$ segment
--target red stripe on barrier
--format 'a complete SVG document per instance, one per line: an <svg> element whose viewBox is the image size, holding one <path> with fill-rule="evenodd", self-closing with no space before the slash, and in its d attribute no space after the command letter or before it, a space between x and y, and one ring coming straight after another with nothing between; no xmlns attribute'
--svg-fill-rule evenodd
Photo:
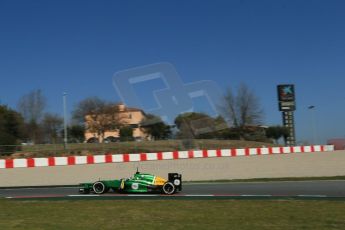
<svg viewBox="0 0 345 230"><path fill-rule="evenodd" d="M163 160L163 153L162 152L158 152L157 155L157 159L159 160Z"/></svg>
<svg viewBox="0 0 345 230"><path fill-rule="evenodd" d="M216 152L217 156L218 157L222 157L222 152L219 148Z"/></svg>
<svg viewBox="0 0 345 230"><path fill-rule="evenodd" d="M178 151L174 151L173 154L173 159L179 159L179 152Z"/></svg>
<svg viewBox="0 0 345 230"><path fill-rule="evenodd" d="M76 157L72 156L67 158L68 160L68 165L75 165L76 164L75 161L76 163L75 158Z"/></svg>
<svg viewBox="0 0 345 230"><path fill-rule="evenodd" d="M130 155L128 154L124 154L123 157L123 161L126 162L130 162Z"/></svg>
<svg viewBox="0 0 345 230"><path fill-rule="evenodd" d="M245 150L245 156L250 156L250 150L251 149L247 148Z"/></svg>
<svg viewBox="0 0 345 230"><path fill-rule="evenodd" d="M203 150L203 158L208 158L208 150Z"/></svg>
<svg viewBox="0 0 345 230"><path fill-rule="evenodd" d="M257 148L256 151L257 151L257 155L262 155L262 149L261 148Z"/></svg>
<svg viewBox="0 0 345 230"><path fill-rule="evenodd" d="M291 153L295 153L295 148L294 147L290 147L290 151Z"/></svg>
<svg viewBox="0 0 345 230"><path fill-rule="evenodd" d="M141 155L140 153L140 161L147 161L147 154L146 153L142 153Z"/></svg>
<svg viewBox="0 0 345 230"><path fill-rule="evenodd" d="M191 149L188 153L188 157L190 158L194 158L194 151L192 150Z"/></svg>
<svg viewBox="0 0 345 230"><path fill-rule="evenodd" d="M267 148L269 149L269 154L273 154L273 148L271 147Z"/></svg>
<svg viewBox="0 0 345 230"><path fill-rule="evenodd" d="M232 157L236 157L237 155L237 149L231 149L231 155Z"/></svg>
<svg viewBox="0 0 345 230"><path fill-rule="evenodd" d="M311 146L311 152L315 152L315 146Z"/></svg>
<svg viewBox="0 0 345 230"><path fill-rule="evenodd" d="M54 157L50 157L49 159L48 157L48 165L51 166L55 166L55 158Z"/></svg>
<svg viewBox="0 0 345 230"><path fill-rule="evenodd" d="M5 162L5 168L14 168L14 163L13 159L6 159Z"/></svg>
<svg viewBox="0 0 345 230"><path fill-rule="evenodd" d="M280 154L284 154L284 147L280 147L280 151L279 149L280 153Z"/></svg>
<svg viewBox="0 0 345 230"><path fill-rule="evenodd" d="M321 152L324 152L325 150L325 146L321 146Z"/></svg>
<svg viewBox="0 0 345 230"><path fill-rule="evenodd" d="M106 163L113 163L113 156L109 154L105 156L105 159Z"/></svg>
<svg viewBox="0 0 345 230"><path fill-rule="evenodd" d="M34 167L35 167L35 160L31 158L27 159L27 165L29 168Z"/></svg>
<svg viewBox="0 0 345 230"><path fill-rule="evenodd" d="M305 150L304 146L301 146L301 153L304 153L305 151Z"/></svg>
<svg viewBox="0 0 345 230"><path fill-rule="evenodd" d="M88 157L87 155L87 164L94 164L94 156L93 155L89 155Z"/></svg>

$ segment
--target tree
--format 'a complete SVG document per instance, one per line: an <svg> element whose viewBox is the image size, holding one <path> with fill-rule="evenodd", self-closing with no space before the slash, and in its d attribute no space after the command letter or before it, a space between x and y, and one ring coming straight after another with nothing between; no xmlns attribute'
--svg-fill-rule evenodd
<svg viewBox="0 0 345 230"><path fill-rule="evenodd" d="M228 128L223 118L221 117L214 118L204 113L189 112L185 113L179 115L175 120L176 127L180 130L177 134L177 137L183 139L192 139L196 138L201 139L205 139L214 138L216 133L219 131Z"/></svg>
<svg viewBox="0 0 345 230"><path fill-rule="evenodd" d="M218 139L235 140L240 140L240 136L238 130L237 130L233 128L226 128L228 129L221 130L218 132L217 133L217 137Z"/></svg>
<svg viewBox="0 0 345 230"><path fill-rule="evenodd" d="M82 125L77 124L73 124L73 125L67 127L68 139L68 143L83 143L85 140L85 127ZM64 137L64 129L61 129L60 132L60 136L63 137Z"/></svg>
<svg viewBox="0 0 345 230"><path fill-rule="evenodd" d="M267 138L269 138L274 139L277 144L278 142L278 140L283 137L285 142L286 142L286 139L289 135L289 129L285 127L281 126L271 126L266 130L266 134Z"/></svg>
<svg viewBox="0 0 345 230"><path fill-rule="evenodd" d="M0 154L2 155L6 155L10 154L14 152L16 147L14 145L18 144L20 140L25 138L24 127L24 121L21 115L13 110L9 109L7 106L0 106Z"/></svg>
<svg viewBox="0 0 345 230"><path fill-rule="evenodd" d="M44 114L44 111L46 107L46 99L41 90L39 88L38 90L34 90L27 94L21 97L18 103L18 111L20 112L24 119L27 126L27 130L30 130L29 134L28 132L28 136L34 143L42 142L42 131L40 128L40 124Z"/></svg>
<svg viewBox="0 0 345 230"><path fill-rule="evenodd" d="M118 104L108 102L97 97L90 97L80 102L73 113L73 118L81 124L84 123L87 131L92 133L96 133L100 143L101 142L104 141L105 132L110 131L117 130L126 124L126 118L123 114L118 105Z"/></svg>
<svg viewBox="0 0 345 230"><path fill-rule="evenodd" d="M92 116L97 116L100 112L101 111L106 107L108 103L104 100L101 99L97 97L90 97L81 101L75 106L75 110L73 112L73 119L78 123L82 125L86 124L85 123L85 117L91 114L95 114Z"/></svg>
<svg viewBox="0 0 345 230"><path fill-rule="evenodd" d="M58 138L60 138L59 134L63 128L63 117L62 119L59 115L55 114L46 113L42 121L42 127L44 134L46 142L54 144L58 142Z"/></svg>
<svg viewBox="0 0 345 230"><path fill-rule="evenodd" d="M80 143L84 142L85 138L84 132L85 134L85 130L84 126L80 125L73 125L69 127L68 128L68 132L69 142L72 143Z"/></svg>
<svg viewBox="0 0 345 230"><path fill-rule="evenodd" d="M46 105L46 99L41 90L39 88L38 90L34 90L27 94L21 97L18 104L18 110L22 115L27 123L33 121L37 123L42 119Z"/></svg>
<svg viewBox="0 0 345 230"><path fill-rule="evenodd" d="M120 128L120 140L123 141L133 141L133 129L129 126L125 126Z"/></svg>
<svg viewBox="0 0 345 230"><path fill-rule="evenodd" d="M140 125L143 128L144 132L148 133L154 140L162 140L166 139L170 137L172 133L171 128L172 127L168 125L163 122L160 117L156 116L152 114L147 114L146 119L143 120Z"/></svg>
<svg viewBox="0 0 345 230"><path fill-rule="evenodd" d="M260 104L259 99L249 87L244 84L240 85L235 95L229 87L224 97L221 107L223 111L223 117L227 120L228 124L237 129L242 140L244 138L245 130L245 126L261 125L263 118L263 111Z"/></svg>
<svg viewBox="0 0 345 230"><path fill-rule="evenodd" d="M227 124L223 117L222 116L218 116L215 118L211 118L213 117L207 118L208 122L204 122L206 123L202 125L209 125L209 130L208 130L203 129L208 132L203 132L198 135L197 138L200 139L225 139L224 136L224 132L229 129Z"/></svg>

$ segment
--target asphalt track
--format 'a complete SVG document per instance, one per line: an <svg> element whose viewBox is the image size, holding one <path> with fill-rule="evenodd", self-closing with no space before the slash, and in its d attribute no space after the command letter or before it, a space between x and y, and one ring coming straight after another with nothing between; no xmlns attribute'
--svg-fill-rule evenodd
<svg viewBox="0 0 345 230"><path fill-rule="evenodd" d="M184 184L183 191L174 197L221 197L236 198L234 197L249 198L266 198L275 197L279 198L283 197L298 198L340 198L345 199L345 181L339 180L341 181L312 181L290 182L255 182L233 183L192 183ZM22 199L41 198L99 198L113 198L119 199L126 198L140 198L165 197L167 196L155 195L141 195L139 194L125 195L114 193L110 193L99 196L92 195L88 196L84 195L78 195L78 187L48 187L46 188L14 188L0 189L0 198Z"/></svg>

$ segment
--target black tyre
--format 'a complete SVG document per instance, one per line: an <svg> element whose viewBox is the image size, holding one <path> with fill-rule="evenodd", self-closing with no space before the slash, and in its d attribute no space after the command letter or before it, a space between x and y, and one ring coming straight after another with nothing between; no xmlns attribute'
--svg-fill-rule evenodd
<svg viewBox="0 0 345 230"><path fill-rule="evenodd" d="M164 184L162 188L162 190L163 194L170 195L174 194L176 192L176 188L174 184L170 182L168 182Z"/></svg>
<svg viewBox="0 0 345 230"><path fill-rule="evenodd" d="M104 183L99 181L100 182L95 182L93 185L93 191L97 194L102 194L108 191L110 189L107 189Z"/></svg>

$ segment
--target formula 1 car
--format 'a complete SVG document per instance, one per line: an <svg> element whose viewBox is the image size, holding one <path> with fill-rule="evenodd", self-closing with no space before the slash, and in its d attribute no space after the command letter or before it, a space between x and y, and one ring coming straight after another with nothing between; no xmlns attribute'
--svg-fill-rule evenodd
<svg viewBox="0 0 345 230"><path fill-rule="evenodd" d="M168 180L164 179L160 177L149 174L141 173L137 171L134 176L126 179L114 180L102 180L92 183L80 183L79 193L84 194L94 193L97 194L103 194L108 192L111 190L115 192L124 193L161 193L167 195L172 195L179 191L182 191L182 175L177 173L168 173Z"/></svg>

